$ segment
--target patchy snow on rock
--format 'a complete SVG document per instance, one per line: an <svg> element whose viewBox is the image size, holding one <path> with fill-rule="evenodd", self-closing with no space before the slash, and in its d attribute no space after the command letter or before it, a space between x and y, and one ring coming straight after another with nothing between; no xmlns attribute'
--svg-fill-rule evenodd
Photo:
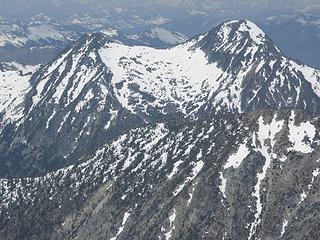
<svg viewBox="0 0 320 240"><path fill-rule="evenodd" d="M204 166L204 162L202 161L198 161L198 162L194 164L194 167L192 171L192 176L187 179L190 179L192 181L199 173L203 167Z"/></svg>
<svg viewBox="0 0 320 240"><path fill-rule="evenodd" d="M51 64L47 66L46 67L46 74L44 79L40 79L42 80L37 84L36 89L36 93L32 98L33 105L32 107L36 106L41 100L43 97L44 88L46 84L49 80L50 75L54 73L52 72L57 69L61 75L65 68L65 64L62 63L66 60L65 59L71 50L69 50L69 51L56 60Z"/></svg>
<svg viewBox="0 0 320 240"><path fill-rule="evenodd" d="M169 49L157 49L139 46L127 46L115 43L111 43L99 51L100 55L107 68L109 68L113 74L112 82L113 86L120 83L122 86L120 90L115 87L118 99L123 106L134 113L137 111L136 106L140 105L144 107L143 111L147 112L148 106L155 108L162 109L166 113L165 107L168 102L173 103L181 111L186 113L186 109L187 103L196 101L203 104L205 103L205 95L201 93L206 89L214 90L219 87L219 78L223 72L218 68L216 64L209 64L204 52L200 49L192 50L189 48L194 44L189 42ZM128 102L130 97L134 98L137 103L133 105Z"/></svg>
<svg viewBox="0 0 320 240"><path fill-rule="evenodd" d="M264 43L265 38L265 34L257 25L250 21L246 20L246 21L242 23L239 29L240 31L244 31L249 32L251 37L254 41L255 43L259 45Z"/></svg>
<svg viewBox="0 0 320 240"><path fill-rule="evenodd" d="M189 194L189 198L187 202L187 206L188 208L190 204L191 204L195 190L198 183L199 182L197 182L193 184L191 192Z"/></svg>
<svg viewBox="0 0 320 240"><path fill-rule="evenodd" d="M220 171L219 176L221 183L219 186L219 189L225 199L226 199L226 192L227 180L224 176L222 172L221 173Z"/></svg>
<svg viewBox="0 0 320 240"><path fill-rule="evenodd" d="M303 190L303 191L300 195L300 199L298 204L300 205L303 201L304 202L311 190L316 179L319 175L320 173L320 169L318 168L314 170L313 169L312 175L312 179L310 183L307 187L309 188L307 190Z"/></svg>
<svg viewBox="0 0 320 240"><path fill-rule="evenodd" d="M310 146L314 138L316 133L316 129L314 125L309 122L302 123L298 126L294 125L295 119L295 113L293 110L289 121L289 140L293 145L293 147L288 149L288 150L297 151L304 153L311 153L314 149ZM308 144L306 140L310 141Z"/></svg>
<svg viewBox="0 0 320 240"><path fill-rule="evenodd" d="M121 234L124 229L126 223L130 215L130 212L126 212L124 215L122 222L122 224L118 231L116 236L110 239L111 240L116 240L120 234Z"/></svg>
<svg viewBox="0 0 320 240"><path fill-rule="evenodd" d="M292 60L288 60L288 64L287 62L290 71L295 72L302 73L304 77L312 86L313 91L319 96L320 96L320 83L319 78L320 74L320 70L315 69L305 65L300 64Z"/></svg>
<svg viewBox="0 0 320 240"><path fill-rule="evenodd" d="M254 144L256 139L260 141L260 146L256 146L256 148L262 155L265 159L265 162L261 172L257 174L257 183L254 188L252 195L256 200L256 209L255 218L254 222L250 224L250 231L248 239L252 239L253 236L256 231L259 224L260 224L261 220L262 206L263 208L261 197L261 185L266 177L268 169L269 169L273 159L277 157L269 153L270 150L272 152L273 147L275 143L275 135L282 130L284 124L284 120L278 121L276 120L277 116L275 115L270 124L266 124L263 117L261 116L258 121L259 125L259 129L257 133L253 135L254 137ZM267 143L266 140L270 140L270 144Z"/></svg>
<svg viewBox="0 0 320 240"><path fill-rule="evenodd" d="M202 161L195 162L197 163L192 162L191 165L193 165L193 168L190 176L186 178L184 182L180 185L179 186L173 193L174 196L180 195L178 194L184 189L185 185L191 182L195 179L202 169L204 165L204 162Z"/></svg>
<svg viewBox="0 0 320 240"><path fill-rule="evenodd" d="M174 166L172 172L168 175L168 179L171 180L177 173L179 169L179 166L184 162L180 160L179 161L174 163Z"/></svg>
<svg viewBox="0 0 320 240"><path fill-rule="evenodd" d="M300 200L298 204L300 205L307 197L308 196L306 192L304 191L303 191L300 196Z"/></svg>
<svg viewBox="0 0 320 240"><path fill-rule="evenodd" d="M46 128L47 130L50 126L50 124L56 113L56 111L54 110L50 117L48 119L46 123Z"/></svg>
<svg viewBox="0 0 320 240"><path fill-rule="evenodd" d="M315 182L314 181L317 177L317 175L318 177L320 173L320 169L318 167L317 169L313 171L312 176L313 174L313 181L311 182Z"/></svg>
<svg viewBox="0 0 320 240"><path fill-rule="evenodd" d="M170 229L167 233L163 234L165 235L165 239L168 240L171 238L172 234L172 233L175 229L174 223L176 216L176 211L174 208L172 215L169 216L170 228Z"/></svg>
<svg viewBox="0 0 320 240"><path fill-rule="evenodd" d="M110 111L111 116L109 120L105 126L104 129L105 130L107 131L114 122L116 119L118 115L118 111L116 110L114 111Z"/></svg>
<svg viewBox="0 0 320 240"><path fill-rule="evenodd" d="M91 88L86 94L84 98L78 103L75 109L76 112L80 112L89 102L90 100L94 98L94 95Z"/></svg>
<svg viewBox="0 0 320 240"><path fill-rule="evenodd" d="M71 111L69 112L63 117L63 121L61 122L59 127L58 132L59 133L66 122L69 117L71 113Z"/></svg>
<svg viewBox="0 0 320 240"><path fill-rule="evenodd" d="M283 126L284 126L284 122L283 120L279 121L276 120L277 116L275 116L270 124L265 124L264 119L263 117L260 117L258 121L259 125L259 129L257 133L257 137L262 147L265 146L265 140L270 140L270 145L271 149L272 149L275 143L275 135L282 130Z"/></svg>
<svg viewBox="0 0 320 240"><path fill-rule="evenodd" d="M319 168L315 169L312 173L312 178L311 182L308 186L308 190L310 191L316 179L320 174L320 169Z"/></svg>
<svg viewBox="0 0 320 240"><path fill-rule="evenodd" d="M250 153L250 149L248 149L247 145L247 141L243 142L245 143L240 144L240 145L236 153L232 154L228 159L226 163L223 168L226 169L232 167L236 169L240 166L242 162Z"/></svg>
<svg viewBox="0 0 320 240"><path fill-rule="evenodd" d="M282 225L282 229L281 233L280 238L283 237L284 233L285 235L286 228L288 225L288 221L286 220L284 220Z"/></svg>

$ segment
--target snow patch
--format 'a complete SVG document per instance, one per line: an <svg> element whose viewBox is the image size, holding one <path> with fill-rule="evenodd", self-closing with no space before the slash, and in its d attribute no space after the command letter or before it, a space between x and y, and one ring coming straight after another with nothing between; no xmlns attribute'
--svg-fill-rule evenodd
<svg viewBox="0 0 320 240"><path fill-rule="evenodd" d="M168 179L171 180L172 180L173 176L175 176L179 169L179 166L184 162L180 160L179 161L174 163L174 166L172 172L168 175Z"/></svg>
<svg viewBox="0 0 320 240"><path fill-rule="evenodd" d="M174 208L172 215L169 216L170 226L171 229L166 233L163 235L165 235L165 239L168 240L171 238L172 234L172 233L175 229L174 223L176 216L176 211Z"/></svg>
<svg viewBox="0 0 320 240"><path fill-rule="evenodd" d="M122 222L122 224L118 231L116 236L110 239L111 240L116 240L120 234L121 234L124 229L126 223L130 215L130 212L126 212L124 215Z"/></svg>
<svg viewBox="0 0 320 240"><path fill-rule="evenodd" d="M252 195L256 200L256 209L255 218L254 222L250 224L250 231L248 239L251 240L257 229L257 228L261 221L261 216L263 204L260 197L261 193L261 185L265 178L266 178L267 172L270 167L272 160L277 157L272 154L268 151L273 149L275 142L275 135L282 130L285 121L276 121L277 116L275 115L271 123L266 125L264 122L264 118L261 116L258 121L259 125L259 130L254 136L254 145L256 142L256 136L258 141L259 139L260 145L255 147L262 155L265 159L265 162L261 172L257 174L257 183L254 188ZM270 140L270 144L266 144L266 140Z"/></svg>
<svg viewBox="0 0 320 240"><path fill-rule="evenodd" d="M247 146L247 141L243 142L245 143L240 144L240 145L236 153L232 154L228 159L226 163L223 168L226 169L232 167L236 169L240 166L243 160L249 155L250 151Z"/></svg>
<svg viewBox="0 0 320 240"><path fill-rule="evenodd" d="M298 126L294 125L295 117L295 112L293 111L292 110L291 115L289 122L289 140L293 145L294 146L290 148L287 150L298 151L304 153L310 153L314 150L313 149L310 145L312 142L314 138L316 133L316 129L314 125L309 122L302 123ZM306 138L307 139L311 142L309 144L305 142Z"/></svg>
<svg viewBox="0 0 320 240"><path fill-rule="evenodd" d="M174 196L180 195L179 194L184 188L186 184L192 182L197 176L202 169L204 165L204 163L203 161L199 161L196 163L190 163L194 166L191 173L191 176L187 177L183 184L180 185L173 193Z"/></svg>
<svg viewBox="0 0 320 240"><path fill-rule="evenodd" d="M226 192L227 180L224 176L222 171L221 173L220 171L219 176L221 183L219 186L219 189L222 194L225 200L226 198Z"/></svg>
<svg viewBox="0 0 320 240"><path fill-rule="evenodd" d="M284 234L286 230L286 228L288 225L288 221L286 220L283 221L282 229L281 233L280 238L283 237Z"/></svg>

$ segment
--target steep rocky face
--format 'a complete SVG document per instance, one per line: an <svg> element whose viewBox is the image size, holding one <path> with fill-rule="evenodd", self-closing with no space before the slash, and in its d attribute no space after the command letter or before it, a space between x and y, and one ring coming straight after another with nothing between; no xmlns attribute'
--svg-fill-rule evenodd
<svg viewBox="0 0 320 240"><path fill-rule="evenodd" d="M268 107L275 108L279 108L288 107L302 109L310 113L319 114L319 109L316 103L319 101L319 71L292 60L283 55L280 51L265 34L265 33L254 24L248 21L232 21L223 23L209 33L197 44L205 53L210 62L215 63L223 70L223 74L219 79L219 87L214 93L211 101L213 106L220 108L224 106L232 110L243 112L247 112ZM211 107L210 101L207 101L203 108Z"/></svg>
<svg viewBox="0 0 320 240"><path fill-rule="evenodd" d="M104 34L94 34L80 39L73 48L68 49L50 64L40 69L31 79L31 88L25 97L23 115L16 123L14 128L11 123L5 126L2 143L3 147L1 161L5 162L2 174L33 174L67 165L86 154L88 149L92 151L114 137L135 126L139 126L143 121L123 108L114 96L113 90L110 86L111 73L102 63L97 53L98 49L109 41ZM23 158L27 161L19 161Z"/></svg>
<svg viewBox="0 0 320 240"><path fill-rule="evenodd" d="M51 63L41 68L31 79L31 89L26 96L24 104L24 116L16 122L5 127L1 139L0 163L4 166L1 170L1 176L34 176L75 162L86 153L91 153L108 141L132 128L177 115L193 120L210 118L214 115L224 113L232 113L236 114L268 108L278 109L283 108L292 108L301 109L313 115L319 115L319 71L297 63L285 57L256 25L248 21L230 21L220 25L208 33L195 37L187 42L168 49L158 49L142 46L133 46L128 39L119 40L112 38L115 32L109 31L85 36Z"/></svg>
<svg viewBox="0 0 320 240"><path fill-rule="evenodd" d="M292 111L273 111L269 110L242 115L237 118L231 115L225 115L210 121L188 122L183 123L178 119L173 119L168 123L156 124L130 131L104 146L93 155L83 159L81 164L71 166L37 178L1 179L0 237L6 239L186 239L316 239L319 235L319 190L319 181L320 167L319 162L320 124L318 118L313 119L300 112Z"/></svg>

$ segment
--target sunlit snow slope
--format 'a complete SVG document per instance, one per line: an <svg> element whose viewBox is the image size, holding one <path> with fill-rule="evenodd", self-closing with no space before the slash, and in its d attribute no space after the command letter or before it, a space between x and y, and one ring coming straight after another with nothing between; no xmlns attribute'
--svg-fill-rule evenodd
<svg viewBox="0 0 320 240"><path fill-rule="evenodd" d="M29 81L32 75L36 70L39 66L23 66L19 64L15 63L0 63L2 67L0 71L0 122L15 122L19 120L23 117L24 103L24 98L27 92L30 90L31 86Z"/></svg>

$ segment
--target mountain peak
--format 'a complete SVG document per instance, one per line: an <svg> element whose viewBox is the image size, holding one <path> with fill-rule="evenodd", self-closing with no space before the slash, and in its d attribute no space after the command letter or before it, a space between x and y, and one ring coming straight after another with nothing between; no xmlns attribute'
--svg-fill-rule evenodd
<svg viewBox="0 0 320 240"><path fill-rule="evenodd" d="M230 20L222 23L213 29L209 32L205 34L198 44L204 48L210 51L221 51L226 52L237 55L244 49L253 49L257 50L266 45L272 46L275 44L270 44L271 42L263 30L254 23L248 20ZM274 45L273 49L268 49L268 52L275 52L274 49L279 52Z"/></svg>
<svg viewBox="0 0 320 240"><path fill-rule="evenodd" d="M235 34L239 36L243 36L250 37L250 38L255 44L259 45L264 43L266 39L266 35L262 29L260 28L254 23L248 20L230 20L232 21L228 21L224 22L214 29L216 33L222 37L222 39L227 40Z"/></svg>
<svg viewBox="0 0 320 240"><path fill-rule="evenodd" d="M204 35L196 42L195 47L199 46L206 54L210 62L218 62L219 66L226 70L223 66L227 67L231 63L240 64L236 68L241 67L242 61L246 61L248 65L252 65L256 60L263 58L277 58L281 57L281 52L258 26L252 22L247 20L230 20L222 23ZM238 59L238 61L233 61L234 59Z"/></svg>

